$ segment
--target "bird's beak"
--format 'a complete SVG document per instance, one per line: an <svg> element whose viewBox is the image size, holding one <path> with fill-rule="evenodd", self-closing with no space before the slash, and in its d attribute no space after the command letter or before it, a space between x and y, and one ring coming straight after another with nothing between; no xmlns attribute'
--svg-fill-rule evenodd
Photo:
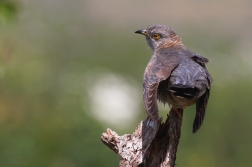
<svg viewBox="0 0 252 167"><path fill-rule="evenodd" d="M148 30L137 30L135 33L141 34L147 36L148 36L147 31Z"/></svg>

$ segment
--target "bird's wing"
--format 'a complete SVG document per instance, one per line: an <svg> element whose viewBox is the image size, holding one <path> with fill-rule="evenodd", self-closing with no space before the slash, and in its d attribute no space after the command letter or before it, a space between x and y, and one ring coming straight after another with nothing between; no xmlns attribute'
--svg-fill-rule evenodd
<svg viewBox="0 0 252 167"><path fill-rule="evenodd" d="M193 133L196 133L197 131L201 126L203 122L205 115L205 113L209 97L210 93L210 91L208 88L206 91L199 99L196 103L196 113L193 125Z"/></svg>
<svg viewBox="0 0 252 167"><path fill-rule="evenodd" d="M206 64L210 61L206 58L205 58L202 56L198 54L194 53L191 58L201 66L203 67L206 73L209 87L210 90L210 85L213 81L210 75L210 74L206 68Z"/></svg>
<svg viewBox="0 0 252 167"><path fill-rule="evenodd" d="M151 119L157 121L159 118L158 114L157 99L157 93L158 87L160 82L167 79L170 75L173 70L179 65L180 61L179 57L175 55L170 54L167 52L160 52L153 54L156 56L152 56L152 58L149 62L147 66L144 74L143 89L143 95L145 108L147 112Z"/></svg>
<svg viewBox="0 0 252 167"><path fill-rule="evenodd" d="M193 133L196 133L198 129L199 129L203 122L205 115L205 113L209 97L210 94L211 84L213 81L210 75L205 66L208 61L209 60L197 54L196 54L191 58L195 61L202 66L205 71L207 78L207 88L206 92L202 95L196 103L196 114L193 125Z"/></svg>

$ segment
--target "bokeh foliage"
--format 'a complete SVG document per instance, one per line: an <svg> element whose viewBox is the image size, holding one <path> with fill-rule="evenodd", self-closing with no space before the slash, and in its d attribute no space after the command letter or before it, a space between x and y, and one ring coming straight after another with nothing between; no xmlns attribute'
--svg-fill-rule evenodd
<svg viewBox="0 0 252 167"><path fill-rule="evenodd" d="M9 0L1 0L0 3L0 23L3 24L12 20L16 15L18 10L18 6L17 2Z"/></svg>
<svg viewBox="0 0 252 167"><path fill-rule="evenodd" d="M1 0L0 5L0 21L6 25L0 29L0 166L6 167L35 166L42 167L46 166L53 167L101 166L106 167L117 166L119 159L116 154L103 145L100 140L101 133L108 127L94 117L89 115L90 109L86 84L90 79L85 74L99 71L107 70L125 77L130 77L138 83L141 93L142 75L151 53L142 37L134 34L136 30L157 22L151 19L151 22L135 20L135 17L124 17L122 10L115 8L120 5L114 1L107 4L95 4L98 0L90 2L79 0L75 2L69 1L5 1ZM209 167L218 166L250 166L251 144L252 133L250 131L252 115L250 111L252 107L251 99L252 87L250 60L252 51L247 43L251 42L249 24L245 24L239 27L229 28L232 24L223 19L224 23L217 26L218 21L208 20L204 22L204 16L197 21L193 20L181 23L180 15L176 18L165 18L162 23L167 25L171 22L187 47L211 60L207 66L214 80L205 121L200 131L193 135L191 132L195 106L186 109L177 159L178 166L194 167L199 166ZM138 121L142 120L147 115L142 107L142 114L129 129L122 130L116 127L109 127L121 134L132 132ZM135 8L129 8L129 4L142 5L130 0L124 5L130 12L126 14L133 13ZM160 107L161 115L166 116L168 109L167 105L165 109ZM114 19L119 18L119 21L112 21L104 18L106 13ZM251 12L244 17L242 15L239 21L244 20L251 18ZM208 9L209 5L201 3L203 9ZM7 24L6 20L12 20L16 18L12 24ZM134 16L145 17L137 11ZM247 1L242 1L245 6L249 6ZM224 12L219 18L225 18ZM110 11L118 12L111 15ZM140 7L136 10L145 10Z"/></svg>

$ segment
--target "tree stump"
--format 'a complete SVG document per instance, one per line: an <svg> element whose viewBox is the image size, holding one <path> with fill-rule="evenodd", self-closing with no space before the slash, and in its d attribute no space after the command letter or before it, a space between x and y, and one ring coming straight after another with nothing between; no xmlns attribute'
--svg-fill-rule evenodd
<svg viewBox="0 0 252 167"><path fill-rule="evenodd" d="M158 122L154 122L148 117L138 125L133 134L127 134L120 136L115 132L110 129L107 129L107 132L102 134L101 138L102 142L120 156L120 160L119 165L121 167L175 167L176 154L181 132L182 121L183 111L179 110L181 118L172 108L165 122L161 124L162 120L161 117Z"/></svg>

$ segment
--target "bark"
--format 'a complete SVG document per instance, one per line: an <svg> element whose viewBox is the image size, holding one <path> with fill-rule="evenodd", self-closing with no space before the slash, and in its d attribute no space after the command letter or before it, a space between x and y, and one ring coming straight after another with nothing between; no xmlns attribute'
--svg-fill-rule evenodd
<svg viewBox="0 0 252 167"><path fill-rule="evenodd" d="M122 167L175 167L176 154L180 136L181 132L182 121L183 111L179 110L181 117L173 110L171 110L165 122L161 124L161 118L158 122L154 122L148 117L138 125L133 134L127 134L120 136L115 132L110 129L107 129L107 132L102 134L101 138L102 142L120 156L120 161L119 166Z"/></svg>

